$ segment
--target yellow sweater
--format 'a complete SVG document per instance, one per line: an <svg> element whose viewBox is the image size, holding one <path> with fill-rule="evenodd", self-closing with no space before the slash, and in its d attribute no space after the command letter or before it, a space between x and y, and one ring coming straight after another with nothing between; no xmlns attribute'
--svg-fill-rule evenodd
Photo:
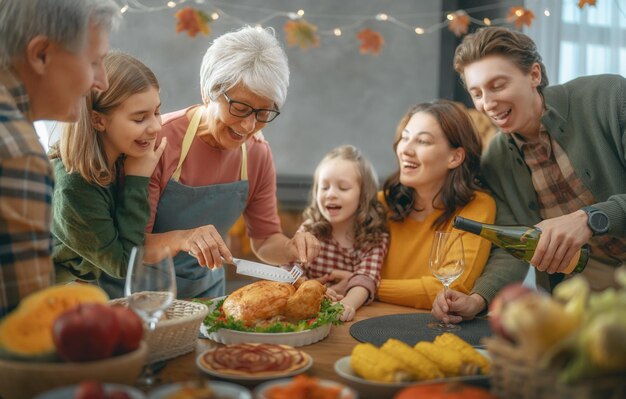
<svg viewBox="0 0 626 399"><path fill-rule="evenodd" d="M429 267L429 259L431 247L435 230L431 226L434 220L440 215L442 211L436 211L421 222L408 218L401 222L389 221L390 235L390 244L388 253L383 265L381 275L382 279L377 293L379 301L430 310L437 293L443 289L442 284L431 273ZM451 287L466 294L470 292L476 280L481 274L490 252L490 242L478 236L466 232L463 238L466 266L464 273L452 283ZM494 199L486 193L477 192L474 200L456 213L466 218L489 224L494 223L496 207ZM453 218L448 224L441 229L449 229L451 226ZM384 204L384 196L379 192L379 198Z"/></svg>

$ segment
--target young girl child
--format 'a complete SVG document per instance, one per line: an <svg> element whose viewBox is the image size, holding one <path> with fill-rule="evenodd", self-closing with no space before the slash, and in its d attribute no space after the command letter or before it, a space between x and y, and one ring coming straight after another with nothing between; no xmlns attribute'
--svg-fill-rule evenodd
<svg viewBox="0 0 626 399"><path fill-rule="evenodd" d="M344 322L354 319L356 309L365 303L373 300L380 280L381 266L388 247L388 236L383 205L377 200L378 181L371 165L354 146L343 146L330 151L320 163L315 171L311 202L304 212L304 221L300 229L313 234L320 242L320 251L318 257L306 267L306 276L330 284L334 281L341 281L341 284L329 285L338 295L343 295L344 312L341 317Z"/></svg>
<svg viewBox="0 0 626 399"><path fill-rule="evenodd" d="M134 57L118 52L112 52L105 57L104 66L110 87L104 91L92 90L87 97L77 123L65 126L60 140L51 149L50 158L55 172L56 182L53 200L53 256L57 283L79 280L94 282L104 288L112 298L123 296L124 279L132 246L143 244L145 227L150 214L148 198L148 181L167 143L164 138L156 149L155 138L161 127L159 85L152 71Z"/></svg>

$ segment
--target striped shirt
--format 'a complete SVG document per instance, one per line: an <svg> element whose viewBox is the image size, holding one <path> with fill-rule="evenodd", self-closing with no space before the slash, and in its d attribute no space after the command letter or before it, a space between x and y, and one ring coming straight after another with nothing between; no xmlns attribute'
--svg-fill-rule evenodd
<svg viewBox="0 0 626 399"><path fill-rule="evenodd" d="M0 319L18 304L21 299L30 293L51 285L54 279L51 258L51 236L50 232L51 214L51 202L54 182L51 166L41 145L30 118L30 102L24 87L15 74L6 69L0 69Z"/></svg>
<svg viewBox="0 0 626 399"><path fill-rule="evenodd" d="M517 134L512 135L516 144L523 154L525 163L530 168L532 181L539 202L540 214L543 219L553 218L574 212L584 207L593 205L596 201L593 195L578 177L568 156L555 140L552 139L542 125L538 142L527 142ZM607 264L619 264L626 259L626 241L612 236L592 237L589 242L592 256Z"/></svg>

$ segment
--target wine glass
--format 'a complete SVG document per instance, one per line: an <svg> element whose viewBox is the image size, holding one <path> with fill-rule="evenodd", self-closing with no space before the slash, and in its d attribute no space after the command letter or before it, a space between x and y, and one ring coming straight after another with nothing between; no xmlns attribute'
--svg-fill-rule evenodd
<svg viewBox="0 0 626 399"><path fill-rule="evenodd" d="M463 244L462 239L462 233L446 231L436 231L432 245L429 263L430 269L433 275L443 284L444 290L444 299L451 283L459 277L463 273L465 265ZM457 331L462 328L458 325L440 321L428 323L428 327L439 331Z"/></svg>
<svg viewBox="0 0 626 399"><path fill-rule="evenodd" d="M135 246L131 252L125 285L125 293L130 308L134 310L144 321L150 334L154 331L159 320L176 297L176 280L173 261L169 248L154 246ZM142 386L151 387L156 380L153 373L152 364L147 364L137 383Z"/></svg>

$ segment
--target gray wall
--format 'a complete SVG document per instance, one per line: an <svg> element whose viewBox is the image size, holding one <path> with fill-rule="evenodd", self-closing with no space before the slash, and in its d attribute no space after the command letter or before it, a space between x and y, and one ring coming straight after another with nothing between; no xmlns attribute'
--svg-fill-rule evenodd
<svg viewBox="0 0 626 399"><path fill-rule="evenodd" d="M362 55L358 52L357 30L347 31L340 37L321 36L321 46L304 52L297 48L286 48L291 70L291 81L286 103L279 118L263 129L265 136L272 146L277 172L281 176L311 176L316 165L326 152L336 146L347 143L360 147L373 163L382 181L395 167L395 157L391 149L392 139L397 122L411 104L437 98L439 85L440 31L420 36L390 23L371 21L362 25L378 31L384 36L385 44L380 56ZM126 13L121 29L112 36L111 46L138 57L154 70L162 85L161 95L164 113L200 102L198 71L204 52L215 36L240 27L241 23L228 18L220 18L211 25L212 35L190 38L185 33L175 34L174 9L147 13ZM231 0L234 5L257 5L264 8L284 11L304 8L307 15L324 14L330 17L306 18L323 30L330 30L336 25L349 25L353 20L329 16L372 15L384 11L407 23L430 27L440 21L441 0L397 0L391 1L369 0L262 0ZM264 17L267 13L232 7L225 2L221 6L225 12L252 24ZM283 44L283 28L286 18L278 16L264 25L274 27ZM187 2L210 13L213 7ZM405 14L420 14L418 18L402 19Z"/></svg>

